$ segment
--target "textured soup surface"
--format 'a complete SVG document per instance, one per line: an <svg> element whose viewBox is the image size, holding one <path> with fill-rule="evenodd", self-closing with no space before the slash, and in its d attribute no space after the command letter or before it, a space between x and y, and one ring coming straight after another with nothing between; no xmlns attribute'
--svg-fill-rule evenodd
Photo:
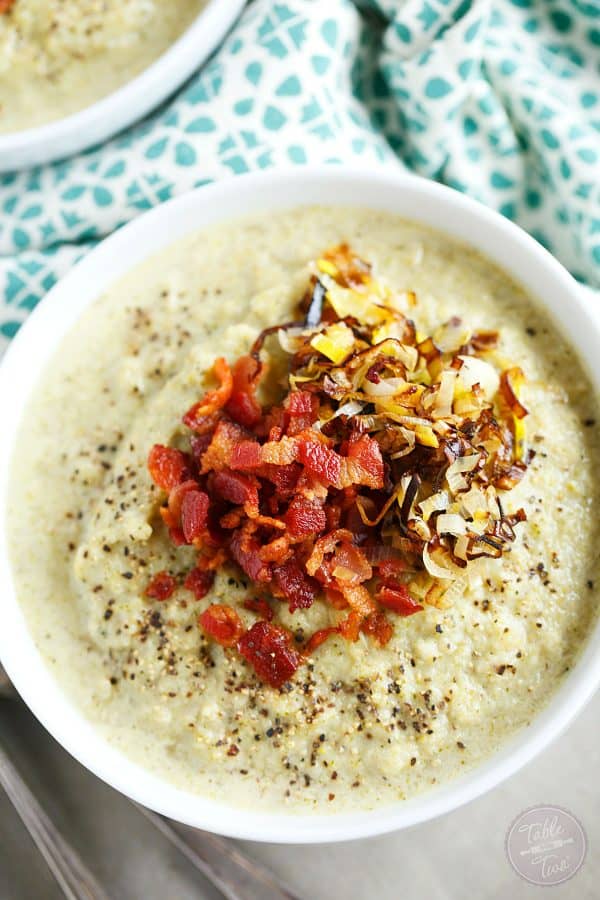
<svg viewBox="0 0 600 900"><path fill-rule="evenodd" d="M371 807L425 790L491 754L506 737L531 721L575 659L593 620L598 535L596 526L598 437L591 389L571 350L515 284L491 263L440 234L377 212L309 208L215 228L185 239L133 271L90 308L67 339L45 375L25 415L12 474L10 525L17 590L37 643L56 678L110 741L147 767L182 787L242 805L323 811ZM162 569L184 572L192 563L189 547L176 550L165 536L144 463L154 442L168 442L179 431L179 416L205 389L205 373L219 353L236 359L264 326L289 319L306 282L309 260L344 238L394 286L417 291L416 325L426 333L455 313L476 327L500 328L505 357L519 363L527 374L528 435L538 453L522 483L506 499L507 512L524 505L529 516L512 551L502 561L478 560L465 595L446 611L430 607L409 619L394 618L395 635L383 650L362 635L355 645L332 638L297 673L290 690L275 691L259 682L239 657L204 638L196 623L198 613L215 600L239 605L248 594L234 568L220 574L210 595L198 604L183 588L162 604L142 596L151 574ZM307 634L334 621L336 612L321 602L290 616L286 604L277 604L277 619ZM255 614L239 609L244 622L252 624Z"/></svg>
<svg viewBox="0 0 600 900"><path fill-rule="evenodd" d="M43 0L16 0L9 13L0 16L0 133L20 130L54 120L82 109L124 84L150 64L176 40L205 4L205 0Z"/></svg>

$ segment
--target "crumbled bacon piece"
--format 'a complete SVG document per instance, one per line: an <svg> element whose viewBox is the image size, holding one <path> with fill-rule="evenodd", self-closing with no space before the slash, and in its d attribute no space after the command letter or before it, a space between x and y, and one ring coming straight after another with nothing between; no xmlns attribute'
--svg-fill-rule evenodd
<svg viewBox="0 0 600 900"><path fill-rule="evenodd" d="M349 441L346 465L350 484L359 484L374 489L381 489L384 485L384 467L382 454L378 442L365 434L360 435L352 434ZM348 485L344 484L340 486L346 487Z"/></svg>
<svg viewBox="0 0 600 900"><path fill-rule="evenodd" d="M312 605L319 591L319 584L307 575L296 559L292 559L282 565L274 568L273 572L275 584L279 590L289 602L289 611L293 613L296 609L306 609Z"/></svg>
<svg viewBox="0 0 600 900"><path fill-rule="evenodd" d="M243 470L251 470L259 468L262 460L261 453L261 446L259 442L254 440L243 440L234 445L231 455L230 464L232 469Z"/></svg>
<svg viewBox="0 0 600 900"><path fill-rule="evenodd" d="M190 445L193 457L199 467L201 465L202 457L208 448L212 439L212 429L203 434L193 433L190 436ZM216 421L212 427L214 428L216 424Z"/></svg>
<svg viewBox="0 0 600 900"><path fill-rule="evenodd" d="M313 576L322 571L322 566L326 556L334 552L338 544L343 542L352 543L353 538L352 533L345 529L337 529L317 539L314 545L310 556L306 563L306 569L309 574Z"/></svg>
<svg viewBox="0 0 600 900"><path fill-rule="evenodd" d="M377 573L380 580L384 583L393 587L398 583L398 579L401 574L406 571L406 564L403 560L397 559L387 559L377 563Z"/></svg>
<svg viewBox="0 0 600 900"><path fill-rule="evenodd" d="M284 629L265 621L256 622L239 640L238 645L239 652L253 667L260 678L275 688L279 688L293 676L302 661L302 657L291 644L292 638L291 634Z"/></svg>
<svg viewBox="0 0 600 900"><path fill-rule="evenodd" d="M284 563L293 555L293 551L290 547L289 537L286 535L281 535L261 547L260 553L261 559L265 562L280 564Z"/></svg>
<svg viewBox="0 0 600 900"><path fill-rule="evenodd" d="M244 608L255 613L267 621L271 621L274 614L272 609L266 599L262 598L247 598L244 602Z"/></svg>
<svg viewBox="0 0 600 900"><path fill-rule="evenodd" d="M154 575L145 590L145 595L150 598L162 601L166 600L171 597L177 586L177 582L174 576L165 571L161 571Z"/></svg>
<svg viewBox="0 0 600 900"><path fill-rule="evenodd" d="M205 543L202 547L197 559L197 568L203 571L209 572L213 572L225 564L228 558L224 547L211 547Z"/></svg>
<svg viewBox="0 0 600 900"><path fill-rule="evenodd" d="M363 617L356 611L352 610L345 619L341 621L338 627L340 634L347 640L351 642L356 642L359 636L360 628Z"/></svg>
<svg viewBox="0 0 600 900"><path fill-rule="evenodd" d="M371 579L373 573L372 568L361 550L352 543L344 540L335 550L330 566L331 575L341 584L350 585L360 584Z"/></svg>
<svg viewBox="0 0 600 900"><path fill-rule="evenodd" d="M173 487L169 492L168 505L169 520L172 527L181 527L182 506L185 495L190 492L198 491L198 483L193 479L189 479Z"/></svg>
<svg viewBox="0 0 600 900"><path fill-rule="evenodd" d="M304 652L308 655L312 654L319 647L329 638L339 633L339 627L328 627L326 628L320 629L314 632L307 642L304 648Z"/></svg>
<svg viewBox="0 0 600 900"><path fill-rule="evenodd" d="M210 502L208 495L204 492L199 490L192 490L187 492L183 498L181 505L181 526L186 542L190 544L201 537L207 526L208 517L208 513Z"/></svg>
<svg viewBox="0 0 600 900"><path fill-rule="evenodd" d="M292 463L280 465L266 464L262 466L259 474L274 485L277 497L286 498L294 492L298 484L302 470L299 464L292 462Z"/></svg>
<svg viewBox="0 0 600 900"><path fill-rule="evenodd" d="M240 426L226 419L218 421L213 433L211 442L203 454L201 472L203 474L213 471L219 471L230 466L232 455L236 446L247 437L247 432Z"/></svg>
<svg viewBox="0 0 600 900"><path fill-rule="evenodd" d="M252 356L242 356L236 362L233 369L233 382L231 394L226 406L226 410L233 420L242 425L250 428L258 423L262 416L262 409L255 396L257 382L262 372L262 368L259 362Z"/></svg>
<svg viewBox="0 0 600 900"><path fill-rule="evenodd" d="M161 507L159 511L162 518L168 530L170 539L175 546L181 546L187 543L181 527L175 523L173 518L167 507Z"/></svg>
<svg viewBox="0 0 600 900"><path fill-rule="evenodd" d="M284 520L290 532L293 537L301 537L313 534L318 534L324 530L327 524L325 511L322 505L314 501L309 500L300 496L296 496L291 502L285 515Z"/></svg>
<svg viewBox="0 0 600 900"><path fill-rule="evenodd" d="M264 563L260 554L261 546L259 542L251 533L236 529L229 543L229 548L233 559L253 581L266 583L271 580L271 571L269 565Z"/></svg>
<svg viewBox="0 0 600 900"><path fill-rule="evenodd" d="M244 426L251 426L257 423L260 418L260 408L255 399L250 394L239 391L233 394L226 407L227 411L233 420Z"/></svg>
<svg viewBox="0 0 600 900"><path fill-rule="evenodd" d="M306 391L296 391L289 395L285 405L288 422L286 429L286 433L290 436L298 435L306 429L311 427L318 418L319 400L316 395Z"/></svg>
<svg viewBox="0 0 600 900"><path fill-rule="evenodd" d="M386 608L391 610L401 616L409 616L422 610L424 607L413 599L405 585L399 584L395 587L382 586L377 593L377 598L380 604Z"/></svg>
<svg viewBox="0 0 600 900"><path fill-rule="evenodd" d="M0 15L8 12L13 5L16 0L0 0Z"/></svg>
<svg viewBox="0 0 600 900"><path fill-rule="evenodd" d="M256 479L233 471L228 468L214 473L211 486L216 495L233 504L241 506L246 506L248 515L254 516L258 515L258 484Z"/></svg>
<svg viewBox="0 0 600 900"><path fill-rule="evenodd" d="M220 383L219 387L207 393L202 400L192 406L183 417L183 423L192 429L201 424L210 416L218 412L228 401L231 396L233 385L233 378L229 365L223 357L216 359L214 366L214 372Z"/></svg>
<svg viewBox="0 0 600 900"><path fill-rule="evenodd" d="M169 491L187 479L190 474L188 459L183 452L174 448L156 444L151 448L148 458L148 468L153 481L161 489Z"/></svg>
<svg viewBox="0 0 600 900"><path fill-rule="evenodd" d="M299 460L300 446L298 439L280 435L275 439L271 433L269 439L261 448L261 459L263 463L278 466L283 466L291 464Z"/></svg>
<svg viewBox="0 0 600 900"><path fill-rule="evenodd" d="M214 571L210 570L205 570L198 568L193 568L187 575L184 582L184 588L191 591L194 595L196 600L201 600L206 596L212 587L215 577Z"/></svg>
<svg viewBox="0 0 600 900"><path fill-rule="evenodd" d="M390 640L393 634L393 627L385 615L381 612L374 612L361 623L361 629L364 633L373 636L381 646L385 646Z"/></svg>
<svg viewBox="0 0 600 900"><path fill-rule="evenodd" d="M377 606L369 590L363 584L351 584L347 585L341 585L341 592L351 609L361 617L365 618L377 611Z"/></svg>
<svg viewBox="0 0 600 900"><path fill-rule="evenodd" d="M327 586L324 590L325 597L327 601L334 609L339 610L348 609L348 603L341 592L331 586Z"/></svg>
<svg viewBox="0 0 600 900"><path fill-rule="evenodd" d="M237 644L243 634L243 625L239 616L235 610L228 605L218 604L212 604L198 618L199 624L206 634L225 647L232 647Z"/></svg>
<svg viewBox="0 0 600 900"><path fill-rule="evenodd" d="M298 458L308 471L325 483L336 486L340 480L341 460L339 454L317 441L301 440L298 445Z"/></svg>

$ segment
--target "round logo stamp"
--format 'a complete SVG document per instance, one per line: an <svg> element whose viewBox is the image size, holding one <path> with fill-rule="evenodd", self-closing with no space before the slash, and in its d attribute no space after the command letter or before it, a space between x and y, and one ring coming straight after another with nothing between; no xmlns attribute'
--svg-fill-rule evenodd
<svg viewBox="0 0 600 900"><path fill-rule="evenodd" d="M559 807L549 805L533 807L521 813L508 830L506 841L506 852L510 863L517 874L530 883L540 886L548 886L557 885L573 877L582 866L586 854L587 844L586 835L580 822L569 812Z"/></svg>

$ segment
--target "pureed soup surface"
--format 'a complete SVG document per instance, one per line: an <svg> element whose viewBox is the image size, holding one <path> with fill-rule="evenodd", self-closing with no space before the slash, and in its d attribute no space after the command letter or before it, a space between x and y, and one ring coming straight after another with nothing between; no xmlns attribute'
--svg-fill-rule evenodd
<svg viewBox="0 0 600 900"><path fill-rule="evenodd" d="M167 3L155 0L46 0L14 0L3 14L0 10L0 135L37 126L63 117L87 107L129 81L155 60L182 34L205 4L207 0L171 0Z"/></svg>
<svg viewBox="0 0 600 900"><path fill-rule="evenodd" d="M142 765L179 786L241 806L324 812L371 808L427 790L492 754L509 735L531 722L575 660L594 619L597 570L597 410L591 388L572 351L518 286L487 260L444 235L386 214L363 210L304 208L216 227L182 240L137 268L93 304L61 346L26 410L13 465L9 520L17 591L35 640L59 683L110 742ZM499 329L501 354L524 368L528 442L537 452L523 479L503 500L510 513L523 506L529 520L519 525L516 542L504 557L473 562L463 593L446 609L429 606L408 618L390 616L394 633L384 648L362 633L355 643L334 636L321 645L280 691L262 682L238 653L214 642L198 626L198 615L212 603L231 604L248 627L258 619L242 605L252 591L237 566L220 568L210 594L199 602L181 586L164 602L144 596L151 575L161 570L182 573L194 566L194 549L172 545L157 511L165 496L153 489L147 469L149 447L182 436L181 413L203 396L215 356L234 360L247 352L260 329L292 319L309 278L309 263L339 241L346 241L396 289L416 291L417 302L409 313L424 334L457 314L473 329ZM339 620L341 613L322 601L290 614L286 604L275 600L277 620L301 639Z"/></svg>

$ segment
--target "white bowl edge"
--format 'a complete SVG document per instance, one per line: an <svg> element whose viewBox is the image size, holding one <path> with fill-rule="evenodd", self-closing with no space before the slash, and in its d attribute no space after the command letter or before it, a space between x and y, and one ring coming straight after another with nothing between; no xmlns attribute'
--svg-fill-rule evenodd
<svg viewBox="0 0 600 900"><path fill-rule="evenodd" d="M549 704L528 727L513 737L500 751L467 774L428 793L374 811L318 816L258 812L231 807L179 790L140 767L104 741L66 697L38 654L13 590L7 547L5 512L10 459L23 406L59 340L93 299L138 262L189 232L222 220L259 212L314 203L361 206L387 210L431 225L479 249L505 268L537 298L543 297L549 313L577 349L599 394L599 375L593 370L600 340L599 317L592 313L571 276L531 238L508 221L455 191L396 170L376 173L331 166L277 171L241 176L201 188L141 216L103 242L50 291L15 338L0 366L0 403L4 435L0 450L0 582L3 587L3 627L0 633L0 658L23 698L48 731L81 763L125 795L167 816L193 826L238 838L285 843L315 843L362 838L408 827L447 812L471 800L498 784L528 762L562 731L589 700L600 681L600 624L596 626L579 660Z"/></svg>

